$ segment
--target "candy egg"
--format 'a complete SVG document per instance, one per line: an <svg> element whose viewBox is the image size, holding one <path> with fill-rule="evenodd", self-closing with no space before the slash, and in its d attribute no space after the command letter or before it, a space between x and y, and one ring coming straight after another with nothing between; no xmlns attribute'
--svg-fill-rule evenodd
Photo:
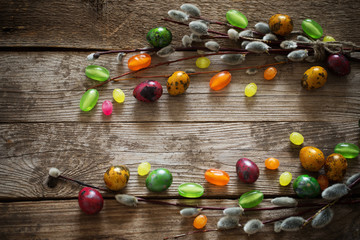
<svg viewBox="0 0 360 240"><path fill-rule="evenodd" d="M297 195L302 198L312 198L317 197L320 193L321 189L319 184L316 179L307 175L299 175L301 176L297 177L293 184L293 188Z"/></svg>
<svg viewBox="0 0 360 240"><path fill-rule="evenodd" d="M222 89L228 85L231 81L231 74L227 71L222 71L213 76L210 81L209 85L211 89L217 91Z"/></svg>
<svg viewBox="0 0 360 240"><path fill-rule="evenodd" d="M173 178L171 172L167 169L163 168L160 168L153 170L148 176L146 179L146 185L147 189L153 192L161 192L166 190L171 186Z"/></svg>
<svg viewBox="0 0 360 240"><path fill-rule="evenodd" d="M291 33L293 29L293 22L289 15L282 14L275 14L277 15L273 15L269 20L269 26L272 32L278 35L285 36Z"/></svg>
<svg viewBox="0 0 360 240"><path fill-rule="evenodd" d="M142 162L142 163L138 165L138 173L140 176L144 176L148 174L149 173L151 168L151 164L147 162Z"/></svg>
<svg viewBox="0 0 360 240"><path fill-rule="evenodd" d="M199 59L198 57L196 61L196 65L199 69L200 68L204 69L209 67L211 63L210 59L206 57L199 57Z"/></svg>
<svg viewBox="0 0 360 240"><path fill-rule="evenodd" d="M241 196L238 201L240 206L243 208L251 208L256 206L261 203L264 197L264 195L261 191L257 190L252 190L241 195Z"/></svg>
<svg viewBox="0 0 360 240"><path fill-rule="evenodd" d="M326 36L323 38L323 42L330 42L337 41L331 36Z"/></svg>
<svg viewBox="0 0 360 240"><path fill-rule="evenodd" d="M146 39L153 47L162 48L170 44L172 40L172 34L170 30L169 30L165 27L157 27L152 29L147 33L146 38Z"/></svg>
<svg viewBox="0 0 360 240"><path fill-rule="evenodd" d="M347 161L344 156L340 155L342 154L333 153L327 157L324 167L326 175L330 181L342 181L343 178L346 172L347 166Z"/></svg>
<svg viewBox="0 0 360 240"><path fill-rule="evenodd" d="M182 71L176 71L168 78L167 83L167 89L169 94L173 96L179 95L184 93L187 89L189 87L190 81L189 75Z"/></svg>
<svg viewBox="0 0 360 240"><path fill-rule="evenodd" d="M115 165L117 166L112 166L105 172L104 177L104 181L106 185L110 190L114 191L118 191L124 188L127 184L130 176L130 172L128 168L124 165Z"/></svg>
<svg viewBox="0 0 360 240"><path fill-rule="evenodd" d="M85 92L82 96L82 97L80 101L80 109L83 111L89 111L92 109L93 109L97 102L99 97L99 94L97 90L95 89L89 89L89 90Z"/></svg>
<svg viewBox="0 0 360 240"><path fill-rule="evenodd" d="M292 179L292 174L289 172L284 172L280 175L279 180L279 184L282 186L286 186L290 184Z"/></svg>
<svg viewBox="0 0 360 240"><path fill-rule="evenodd" d="M130 58L129 57L128 64L128 68L133 71L139 70L148 67L151 63L151 56L148 54L146 53L141 54L135 55Z"/></svg>
<svg viewBox="0 0 360 240"><path fill-rule="evenodd" d="M327 59L327 66L331 72L332 72L340 76L344 76L349 74L351 72L351 68L349 60L343 55L339 54L331 54Z"/></svg>
<svg viewBox="0 0 360 240"><path fill-rule="evenodd" d="M302 136L303 135L297 132L292 132L290 135L289 140L290 138L291 143L296 144L294 145L299 145L303 144L304 141L304 137Z"/></svg>
<svg viewBox="0 0 360 240"><path fill-rule="evenodd" d="M114 89L113 93L113 97L116 102L119 103L123 103L125 100L125 96L124 92L120 89Z"/></svg>
<svg viewBox="0 0 360 240"><path fill-rule="evenodd" d="M258 179L259 175L259 169L257 165L252 161L250 159L244 158L242 158L238 160L236 164L236 169L237 175L240 180L245 183L253 183Z"/></svg>
<svg viewBox="0 0 360 240"><path fill-rule="evenodd" d="M345 157L345 158L350 159L357 157L359 154L360 150L358 146L354 144L348 143L340 143L335 146L334 151L336 153L338 153Z"/></svg>
<svg viewBox="0 0 360 240"><path fill-rule="evenodd" d="M305 72L301 81L301 84L305 89L310 90L322 87L323 86L324 86L327 80L327 72L323 67L319 66L316 66L312 67Z"/></svg>
<svg viewBox="0 0 360 240"><path fill-rule="evenodd" d="M268 158L265 160L265 164L266 168L273 170L274 170L278 168L280 164L278 159L274 158L270 157L272 158Z"/></svg>
<svg viewBox="0 0 360 240"><path fill-rule="evenodd" d="M271 67L267 68L264 72L264 79L269 80L270 80L274 79L277 73L277 69L274 67Z"/></svg>
<svg viewBox="0 0 360 240"><path fill-rule="evenodd" d="M256 94L257 90L257 85L255 83L251 83L249 84L245 87L245 88L244 92L245 96L250 97L254 96Z"/></svg>
<svg viewBox="0 0 360 240"><path fill-rule="evenodd" d="M302 165L306 170L316 172L320 170L323 166L325 163L325 159L324 155L320 149L310 146L306 146L306 147L301 148L299 157Z"/></svg>
<svg viewBox="0 0 360 240"><path fill-rule="evenodd" d="M105 68L101 66L94 65L90 65L85 68L85 73L88 78L99 81L106 81L109 77L109 71Z"/></svg>
<svg viewBox="0 0 360 240"><path fill-rule="evenodd" d="M317 179L318 182L322 191L326 189L329 185L329 181L326 175L319 175Z"/></svg>
<svg viewBox="0 0 360 240"><path fill-rule="evenodd" d="M111 115L113 110L113 106L111 102L112 101L106 100L105 100L102 105L102 110L105 115Z"/></svg>
<svg viewBox="0 0 360 240"><path fill-rule="evenodd" d="M78 203L81 210L87 214L95 214L101 211L103 207L103 198L101 194L96 190L89 187L84 187L86 188L81 189L78 196Z"/></svg>
<svg viewBox="0 0 360 240"><path fill-rule="evenodd" d="M133 92L133 95L137 100L145 102L153 102L157 100L162 96L163 90L163 89L160 83L156 81L150 80L148 80L141 83L136 86Z"/></svg>
<svg viewBox="0 0 360 240"><path fill-rule="evenodd" d="M179 195L188 198L198 198L202 196L204 192L204 188L199 184L195 183L183 183L178 187L178 191Z"/></svg>
<svg viewBox="0 0 360 240"><path fill-rule="evenodd" d="M205 173L205 179L210 183L211 183L215 185L222 186L227 185L230 179L229 175L227 172L217 169L208 169Z"/></svg>
<svg viewBox="0 0 360 240"><path fill-rule="evenodd" d="M304 32L309 36L314 39L316 39L320 38L323 34L323 30L321 26L318 23L311 19L306 19L302 22L301 26Z"/></svg>
<svg viewBox="0 0 360 240"><path fill-rule="evenodd" d="M204 215L198 215L194 220L193 225L196 229L200 229L204 228L207 223L207 217Z"/></svg>
<svg viewBox="0 0 360 240"><path fill-rule="evenodd" d="M242 13L236 10L232 9L233 10L229 10L226 14L226 18L229 23L234 26L241 28L246 28L248 24L248 21L245 15Z"/></svg>

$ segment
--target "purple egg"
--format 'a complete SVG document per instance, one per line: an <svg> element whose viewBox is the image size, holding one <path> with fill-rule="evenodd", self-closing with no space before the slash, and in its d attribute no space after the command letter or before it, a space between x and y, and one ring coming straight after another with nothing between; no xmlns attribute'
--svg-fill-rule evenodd
<svg viewBox="0 0 360 240"><path fill-rule="evenodd" d="M156 81L150 80L148 80L141 83L136 86L133 92L133 95L137 100L145 102L153 102L160 98L162 96L163 90L163 89L160 83Z"/></svg>
<svg viewBox="0 0 360 240"><path fill-rule="evenodd" d="M257 165L252 161L250 159L244 158L242 158L238 160L236 164L236 170L238 177L242 182L247 183L253 183L258 179L259 175L259 169Z"/></svg>
<svg viewBox="0 0 360 240"><path fill-rule="evenodd" d="M347 58L343 55L339 54L331 54L327 59L327 65L330 71L340 76L344 76L349 74L351 70L350 63Z"/></svg>
<svg viewBox="0 0 360 240"><path fill-rule="evenodd" d="M79 191L78 202L80 207L82 211L88 214L95 214L101 211L101 210L103 206L103 198L101 194L96 190L89 187L86 187Z"/></svg>

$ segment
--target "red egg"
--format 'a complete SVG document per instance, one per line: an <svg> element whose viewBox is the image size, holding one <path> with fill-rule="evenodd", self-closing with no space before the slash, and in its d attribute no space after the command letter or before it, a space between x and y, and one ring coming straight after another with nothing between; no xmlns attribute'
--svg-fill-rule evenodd
<svg viewBox="0 0 360 240"><path fill-rule="evenodd" d="M236 170L238 177L242 182L247 183L253 183L258 179L259 175L259 169L257 165L252 161L250 159L244 158L242 158L238 160L236 164Z"/></svg>
<svg viewBox="0 0 360 240"><path fill-rule="evenodd" d="M331 54L327 59L327 65L330 71L340 76L344 76L349 74L351 70L350 63L347 58L343 55L339 54Z"/></svg>
<svg viewBox="0 0 360 240"><path fill-rule="evenodd" d="M163 89L160 83L156 81L150 80L148 80L141 83L136 86L133 92L133 95L137 100L145 102L153 102L160 98L162 96L163 90Z"/></svg>
<svg viewBox="0 0 360 240"><path fill-rule="evenodd" d="M103 198L101 194L96 190L89 187L86 187L79 191L78 202L81 209L81 210L87 214L95 214L101 211L101 210L103 206Z"/></svg>

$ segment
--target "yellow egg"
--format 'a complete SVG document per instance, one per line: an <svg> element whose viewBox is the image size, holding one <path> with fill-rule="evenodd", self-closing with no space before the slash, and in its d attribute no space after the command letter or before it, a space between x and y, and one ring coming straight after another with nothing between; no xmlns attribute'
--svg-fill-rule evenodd
<svg viewBox="0 0 360 240"><path fill-rule="evenodd" d="M299 145L303 144L304 140L304 138L301 134L297 132L294 132L290 134L290 140L293 144L298 145Z"/></svg>
<svg viewBox="0 0 360 240"><path fill-rule="evenodd" d="M117 166L112 166L105 172L104 177L104 181L106 185L110 190L114 191L118 191L125 187L126 186L129 179L130 175L129 169L124 165L115 165Z"/></svg>
<svg viewBox="0 0 360 240"><path fill-rule="evenodd" d="M184 93L187 89L190 83L190 80L189 75L182 71L176 71L168 78L167 83L167 89L169 94L173 96L179 95Z"/></svg>
<svg viewBox="0 0 360 240"><path fill-rule="evenodd" d="M196 66L199 68L207 68L209 67L211 62L210 61L207 57L199 57L196 61Z"/></svg>
<svg viewBox="0 0 360 240"><path fill-rule="evenodd" d="M113 97L115 101L119 103L123 103L125 99L125 95L123 91L120 89L114 89L113 93Z"/></svg>
<svg viewBox="0 0 360 240"><path fill-rule="evenodd" d="M245 96L250 97L254 96L256 94L257 90L257 85L255 83L252 83L248 84L245 88Z"/></svg>

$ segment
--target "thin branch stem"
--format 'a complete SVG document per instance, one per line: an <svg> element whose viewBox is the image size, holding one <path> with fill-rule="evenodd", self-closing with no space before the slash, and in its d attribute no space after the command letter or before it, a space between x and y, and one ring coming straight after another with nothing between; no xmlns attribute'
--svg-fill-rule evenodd
<svg viewBox="0 0 360 240"><path fill-rule="evenodd" d="M110 192L112 191L109 190L104 188L98 187L88 184L85 183L78 180L77 180L67 177L60 175L61 176L57 177L65 180L74 182L82 186L90 187L96 189L103 191Z"/></svg>

